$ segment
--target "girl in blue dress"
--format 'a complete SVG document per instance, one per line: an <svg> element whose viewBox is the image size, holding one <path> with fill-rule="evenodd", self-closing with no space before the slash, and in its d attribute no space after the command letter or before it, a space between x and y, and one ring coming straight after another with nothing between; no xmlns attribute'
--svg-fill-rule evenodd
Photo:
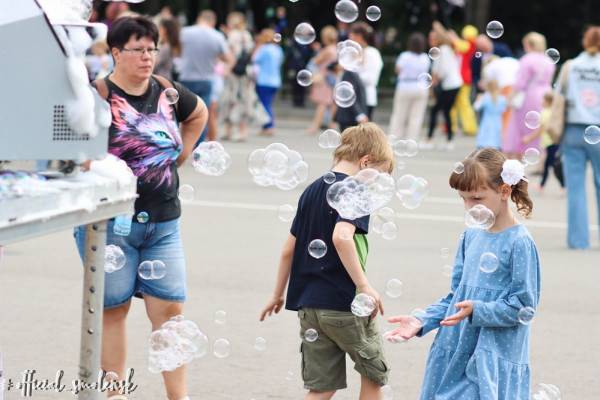
<svg viewBox="0 0 600 400"><path fill-rule="evenodd" d="M507 105L506 98L501 96L497 81L493 80L487 82L486 87L486 92L479 97L473 106L477 111L481 111L482 115L479 130L477 134L477 148L492 147L500 150L502 139L502 117Z"/></svg>
<svg viewBox="0 0 600 400"><path fill-rule="evenodd" d="M489 229L469 228L461 235L454 265L450 292L423 312L407 316L392 317L388 321L400 324L389 336L409 340L412 336L422 336L433 330L439 329L428 358L420 400L529 400L530 382L529 351L530 322L538 305L540 285L539 259L535 244L529 232L514 216L509 203L514 202L519 213L526 217L531 213L533 205L528 193L523 164L516 160L509 160L499 151L487 147L476 151L463 161L465 171L460 174L453 173L450 178L450 186L458 191L468 210L477 205L479 209L488 208L496 219Z"/></svg>

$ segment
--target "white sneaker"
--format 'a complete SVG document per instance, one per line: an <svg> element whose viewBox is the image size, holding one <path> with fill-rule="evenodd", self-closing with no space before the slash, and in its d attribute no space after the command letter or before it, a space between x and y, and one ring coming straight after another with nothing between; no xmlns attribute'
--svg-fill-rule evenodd
<svg viewBox="0 0 600 400"><path fill-rule="evenodd" d="M419 143L419 148L422 150L431 150L434 148L434 144L430 141L424 141Z"/></svg>
<svg viewBox="0 0 600 400"><path fill-rule="evenodd" d="M453 151L455 148L455 146L453 142L448 142L446 145L445 149L448 151Z"/></svg>

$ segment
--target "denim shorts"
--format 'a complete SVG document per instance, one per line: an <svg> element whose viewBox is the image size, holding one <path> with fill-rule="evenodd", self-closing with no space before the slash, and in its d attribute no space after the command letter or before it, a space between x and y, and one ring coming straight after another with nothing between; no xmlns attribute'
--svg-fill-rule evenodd
<svg viewBox="0 0 600 400"><path fill-rule="evenodd" d="M133 221L129 236L120 236L113 233L114 220L109 220L107 226L107 245L112 244L118 246L123 250L126 260L125 266L121 269L111 273L105 273L104 305L105 309L113 308L127 303L133 296L141 297L145 294L167 301L184 302L186 298L186 266L180 234L179 218L170 221L154 223L150 222L144 224ZM166 264L166 274L163 278L150 280L142 279L138 274L138 267L142 261L149 261L160 260ZM83 260L85 241L85 225L75 228L74 235L80 256Z"/></svg>

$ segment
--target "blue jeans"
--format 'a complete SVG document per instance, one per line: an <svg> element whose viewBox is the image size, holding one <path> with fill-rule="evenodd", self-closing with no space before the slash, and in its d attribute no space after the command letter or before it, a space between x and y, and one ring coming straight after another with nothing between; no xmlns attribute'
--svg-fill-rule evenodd
<svg viewBox="0 0 600 400"><path fill-rule="evenodd" d="M270 117L270 121L264 125L263 124L263 129L270 129L274 127L275 120L274 119L274 114L272 106L274 98L278 90L278 88L266 86L256 85L256 91L259 99Z"/></svg>
<svg viewBox="0 0 600 400"><path fill-rule="evenodd" d="M583 135L587 125L575 124L567 124L561 146L565 183L567 188L568 206L568 247L578 249L590 248L588 211L586 193L586 171L587 161L591 162L594 178L594 183L596 191L597 212L599 213L599 224L600 222L600 144L592 145L585 142Z"/></svg>
<svg viewBox="0 0 600 400"><path fill-rule="evenodd" d="M126 237L117 235L113 233L114 220L109 220L107 226L107 244L112 244L118 246L123 250L126 259L125 266L121 269L111 273L105 273L104 309L117 307L126 303L134 296L141 297L145 294L168 301L177 302L184 302L186 298L186 266L180 234L179 219L169 221L156 223L149 222L144 224L133 221L130 234ZM166 274L163 278L150 280L141 278L138 274L138 266L144 261L153 261L158 259L166 264ZM80 256L83 261L85 246L85 225L75 228L74 235Z"/></svg>
<svg viewBox="0 0 600 400"><path fill-rule="evenodd" d="M201 98L204 102L207 108L210 108L212 97L212 80L187 81L183 80L180 83ZM208 130L208 123L196 144L196 146L205 140Z"/></svg>

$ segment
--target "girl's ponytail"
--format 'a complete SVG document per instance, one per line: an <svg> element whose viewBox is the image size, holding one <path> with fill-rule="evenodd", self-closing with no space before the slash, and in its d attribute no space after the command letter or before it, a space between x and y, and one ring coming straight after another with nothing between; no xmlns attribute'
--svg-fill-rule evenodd
<svg viewBox="0 0 600 400"><path fill-rule="evenodd" d="M529 195L528 190L528 182L522 179L517 184L512 186L511 200L516 204L518 212L522 215L527 218L532 213L533 207L533 203Z"/></svg>

